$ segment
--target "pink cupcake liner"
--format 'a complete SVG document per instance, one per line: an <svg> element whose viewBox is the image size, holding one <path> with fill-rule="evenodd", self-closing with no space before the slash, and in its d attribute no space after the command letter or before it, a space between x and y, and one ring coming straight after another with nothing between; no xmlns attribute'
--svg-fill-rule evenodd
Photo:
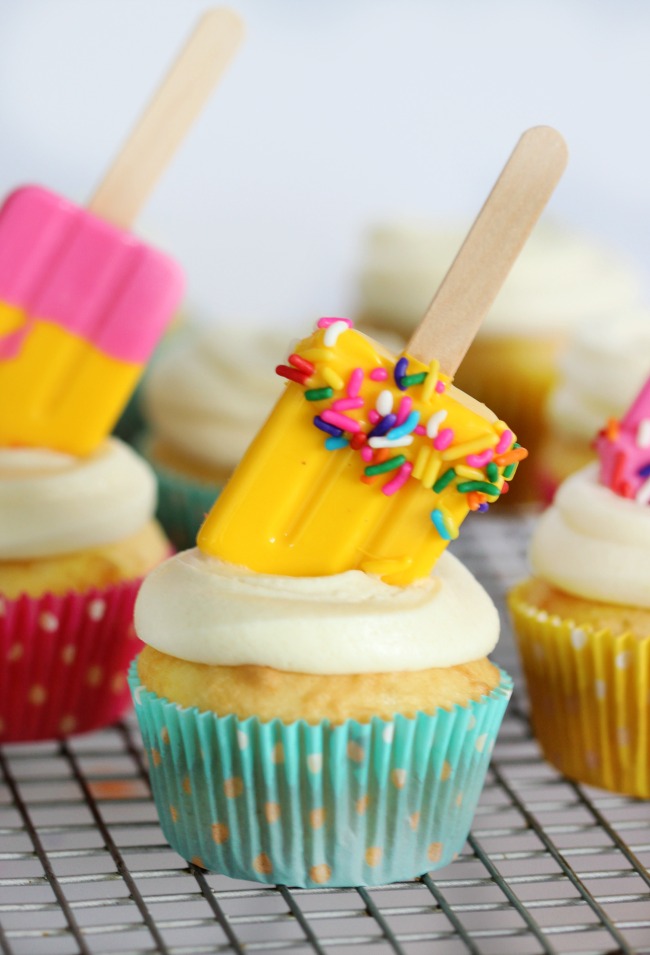
<svg viewBox="0 0 650 955"><path fill-rule="evenodd" d="M55 739L73 733L85 732L116 721L131 705L126 675L129 663L142 647L133 627L133 609L141 578L104 588L95 588L83 593L71 592L59 597L49 593L37 598L22 595L14 600L0 598L0 743Z"/></svg>

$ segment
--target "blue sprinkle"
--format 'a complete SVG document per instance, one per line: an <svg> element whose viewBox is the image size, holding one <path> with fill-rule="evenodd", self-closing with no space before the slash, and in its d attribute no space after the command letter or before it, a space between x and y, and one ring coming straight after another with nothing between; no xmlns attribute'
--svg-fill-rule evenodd
<svg viewBox="0 0 650 955"><path fill-rule="evenodd" d="M440 510L436 508L431 513L431 519L438 532L444 541L445 540L450 541L452 538L447 529L444 523L443 516Z"/></svg>
<svg viewBox="0 0 650 955"><path fill-rule="evenodd" d="M349 445L349 441L344 437L331 437L326 439L325 444L325 448L328 450L336 450L345 447Z"/></svg>
<svg viewBox="0 0 650 955"><path fill-rule="evenodd" d="M387 435L387 439L394 440L400 438L413 432L420 420L420 412L413 410L408 416L404 422L399 426L391 430Z"/></svg>
<svg viewBox="0 0 650 955"><path fill-rule="evenodd" d="M650 476L650 462L640 468L637 472L639 476L644 477L644 478Z"/></svg>
<svg viewBox="0 0 650 955"><path fill-rule="evenodd" d="M394 426L397 419L397 414L389 413L382 418L377 424L368 434L368 438L383 436Z"/></svg>
<svg viewBox="0 0 650 955"><path fill-rule="evenodd" d="M408 367L408 359L405 357L401 357L397 362L394 369L394 379L397 386L402 391L406 390L406 386L402 382L403 377L406 375Z"/></svg>
<svg viewBox="0 0 650 955"><path fill-rule="evenodd" d="M489 510L489 503L485 502L479 505L477 509L477 512L483 513Z"/></svg>
<svg viewBox="0 0 650 955"><path fill-rule="evenodd" d="M319 416L314 416L313 422L316 427L333 437L341 437L343 434L343 430L326 422Z"/></svg>

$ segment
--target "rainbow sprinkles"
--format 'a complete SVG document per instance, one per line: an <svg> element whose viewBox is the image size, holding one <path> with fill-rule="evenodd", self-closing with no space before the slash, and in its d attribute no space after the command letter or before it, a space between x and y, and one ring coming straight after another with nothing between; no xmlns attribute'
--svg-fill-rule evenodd
<svg viewBox="0 0 650 955"><path fill-rule="evenodd" d="M326 450L356 452L360 459L359 478L365 485L376 485L388 498L399 493L409 482L416 481L435 495L430 515L431 524L445 542L458 537L458 525L451 502L462 495L469 510L482 512L508 490L508 484L527 451L517 443L515 436L503 421L489 422L467 414L457 397L449 394L450 379L440 372L438 361L432 361L428 368L404 355L396 360L378 350L373 355L371 367L354 367L342 373L339 340L354 328L350 319L321 318L316 325L323 335L320 341L290 355L287 364L276 367L277 374L304 388L304 398L314 406L313 426L323 433Z"/></svg>

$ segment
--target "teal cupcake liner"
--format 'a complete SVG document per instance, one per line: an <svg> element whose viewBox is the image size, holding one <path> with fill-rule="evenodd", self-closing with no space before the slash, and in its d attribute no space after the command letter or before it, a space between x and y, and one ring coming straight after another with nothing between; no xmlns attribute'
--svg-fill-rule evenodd
<svg viewBox="0 0 650 955"><path fill-rule="evenodd" d="M148 455L146 436L140 436L135 442L135 447L149 464L155 473L158 486L158 503L156 515L166 534L177 550L184 550L196 546L196 536L202 523L222 489L220 485L206 483L191 479L159 464Z"/></svg>
<svg viewBox="0 0 650 955"><path fill-rule="evenodd" d="M176 705L146 689L139 679L135 660L128 677L150 766L151 784L162 828L169 843L181 856L203 867L235 878L302 887L373 885L409 879L449 864L460 852L467 837L484 782L494 742L513 688L511 678L502 670L500 685L482 700L410 719L397 714L390 722L376 717L366 724L350 720L340 724L248 720Z"/></svg>

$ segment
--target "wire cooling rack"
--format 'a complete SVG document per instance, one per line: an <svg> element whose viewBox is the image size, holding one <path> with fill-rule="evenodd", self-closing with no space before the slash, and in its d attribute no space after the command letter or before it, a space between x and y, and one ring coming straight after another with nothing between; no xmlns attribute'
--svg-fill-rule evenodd
<svg viewBox="0 0 650 955"><path fill-rule="evenodd" d="M239 882L205 872L182 860L167 845L158 826L138 731L133 717L105 731L56 743L5 747L0 754L0 950L7 955L212 955L216 953L316 953L322 955L526 955L572 953L587 955L650 955L650 804L571 784L543 761L528 726L520 681L502 728L471 834L460 858L448 867L415 881L374 888L301 890ZM468 520L455 550L491 593L503 615L503 634L496 659L518 679L519 669L502 603L507 587L526 574L524 556L529 521L490 515Z"/></svg>

